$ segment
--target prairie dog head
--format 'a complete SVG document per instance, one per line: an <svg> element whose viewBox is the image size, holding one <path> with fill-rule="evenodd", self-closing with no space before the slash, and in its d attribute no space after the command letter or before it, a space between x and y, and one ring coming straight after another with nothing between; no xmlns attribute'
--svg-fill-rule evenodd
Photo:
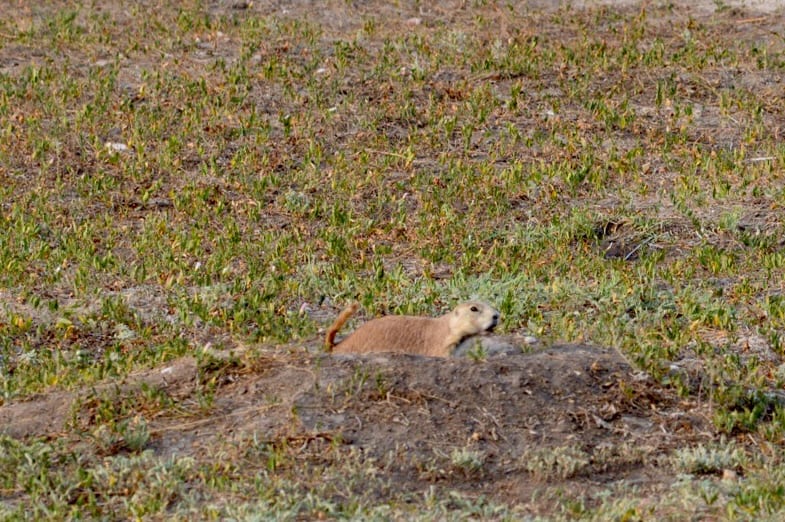
<svg viewBox="0 0 785 522"><path fill-rule="evenodd" d="M449 315L450 321L449 320L451 334L460 338L464 338L485 332L489 332L493 330L498 323L500 313L489 304L479 301L470 301L458 305Z"/></svg>

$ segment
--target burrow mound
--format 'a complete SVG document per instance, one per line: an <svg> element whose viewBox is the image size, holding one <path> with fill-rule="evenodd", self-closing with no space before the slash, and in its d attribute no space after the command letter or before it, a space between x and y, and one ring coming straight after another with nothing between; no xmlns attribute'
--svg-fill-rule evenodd
<svg viewBox="0 0 785 522"><path fill-rule="evenodd" d="M226 423L221 433L254 432L275 436L280 431L339 432L345 443L359 446L371 453L382 453L401 442L412 448L465 444L467 440L497 442L515 446L558 443L568 438L589 442L595 438L650 439L660 443L697 436L708 429L703 413L695 410L693 404L676 396L630 366L615 350L581 345L565 345L527 354L498 356L481 362L465 358L441 359L394 354L371 356L344 356L314 355L306 351L266 354L236 372L223 366L212 412L193 427L201 433L214 424ZM182 398L196 387L198 370L195 360L186 357L160 368L134 374L120 382L104 384L77 392L54 392L0 407L0 431L18 438L41 436L62 431L73 412L73 401L98 392L128 394L142 386L160 388ZM170 424L165 415L153 422ZM183 430L188 430L189 423L182 423Z"/></svg>
<svg viewBox="0 0 785 522"><path fill-rule="evenodd" d="M451 486L487 489L496 496L518 496L528 491L538 453L568 449L577 453L581 465L560 475L544 474L539 479L598 483L645 475L660 483L666 470L646 469L653 457L712 437L713 430L703 407L675 395L630 366L616 350L570 344L527 354L498 356L481 362L466 358L440 359L391 354L366 357L317 354L301 349L257 353L247 361L198 367L193 359L186 359L103 386L103 393L130 394L141 386L158 387L182 403L189 401L206 380L216 385L212 406L200 415L187 418L163 411L148 420L152 436L147 447L162 455L208 455L216 445L251 440L272 444L298 444L315 456L328 445L391 464L386 468L414 489L434 480L452 481ZM68 421L80 415L74 404L97 389L87 391L46 395L0 408L0 430L15 437L46 436L65 430ZM473 458L478 461L479 476L465 473Z"/></svg>

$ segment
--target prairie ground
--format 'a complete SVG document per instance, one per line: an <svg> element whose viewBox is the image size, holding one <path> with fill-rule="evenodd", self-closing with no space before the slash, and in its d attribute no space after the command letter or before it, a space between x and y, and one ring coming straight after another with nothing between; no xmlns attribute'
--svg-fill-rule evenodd
<svg viewBox="0 0 785 522"><path fill-rule="evenodd" d="M18 2L1 0L0 34L0 517L4 519L394 519L779 520L785 513L785 290L782 277L785 264L785 12L773 2L332 2ZM325 328L346 303L359 300L364 309L348 328L385 313L436 315L471 297L493 302L503 314L496 336L447 361L393 354L370 357L331 356L320 349ZM501 356L486 349L494 342L516 349Z"/></svg>

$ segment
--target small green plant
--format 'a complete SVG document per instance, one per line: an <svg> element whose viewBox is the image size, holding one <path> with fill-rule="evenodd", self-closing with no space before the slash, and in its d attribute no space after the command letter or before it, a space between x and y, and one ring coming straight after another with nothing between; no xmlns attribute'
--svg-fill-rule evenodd
<svg viewBox="0 0 785 522"><path fill-rule="evenodd" d="M118 431L129 450L133 452L139 452L143 450L149 441L150 435L146 421L141 415L137 415L120 423Z"/></svg>
<svg viewBox="0 0 785 522"><path fill-rule="evenodd" d="M533 448L525 452L519 459L520 463L524 470L543 480L571 478L587 471L591 462L590 456L577 446L562 446L551 448Z"/></svg>
<svg viewBox="0 0 785 522"><path fill-rule="evenodd" d="M736 445L733 441L729 441L707 446L702 444L693 447L677 449L671 458L672 463L679 471L698 475L713 474L720 474L725 470L741 470L749 461L744 450Z"/></svg>
<svg viewBox="0 0 785 522"><path fill-rule="evenodd" d="M374 380L376 391L379 397L386 397L389 392L389 385L386 380L384 374L380 371L376 372Z"/></svg>
<svg viewBox="0 0 785 522"><path fill-rule="evenodd" d="M133 417L115 422L106 422L99 424L91 429L88 436L102 455L114 455L121 451L126 450L136 453L141 452L149 442L150 434L145 420L140 414Z"/></svg>
<svg viewBox="0 0 785 522"><path fill-rule="evenodd" d="M479 339L474 339L471 346L466 353L469 358L476 362L480 362L486 360L488 355L487 351L482 343Z"/></svg>
<svg viewBox="0 0 785 522"><path fill-rule="evenodd" d="M455 448L450 455L450 462L454 469L458 470L464 474L469 476L481 473L485 459L484 453L467 448Z"/></svg>

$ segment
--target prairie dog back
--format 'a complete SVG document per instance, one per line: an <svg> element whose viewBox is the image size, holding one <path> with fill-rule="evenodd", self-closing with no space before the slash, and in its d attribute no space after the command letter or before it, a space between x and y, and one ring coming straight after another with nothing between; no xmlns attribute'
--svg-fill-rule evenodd
<svg viewBox="0 0 785 522"><path fill-rule="evenodd" d="M327 349L334 348L333 352L346 354L351 353L359 354L381 352L396 352L438 357L448 357L456 346L462 341L472 336L492 331L498 323L499 312L489 304L479 301L470 301L459 305L449 313L437 318L410 316L386 316L372 320L364 324L337 345L332 342L336 332L345 322L348 316L340 321L349 310L345 309L327 333Z"/></svg>

